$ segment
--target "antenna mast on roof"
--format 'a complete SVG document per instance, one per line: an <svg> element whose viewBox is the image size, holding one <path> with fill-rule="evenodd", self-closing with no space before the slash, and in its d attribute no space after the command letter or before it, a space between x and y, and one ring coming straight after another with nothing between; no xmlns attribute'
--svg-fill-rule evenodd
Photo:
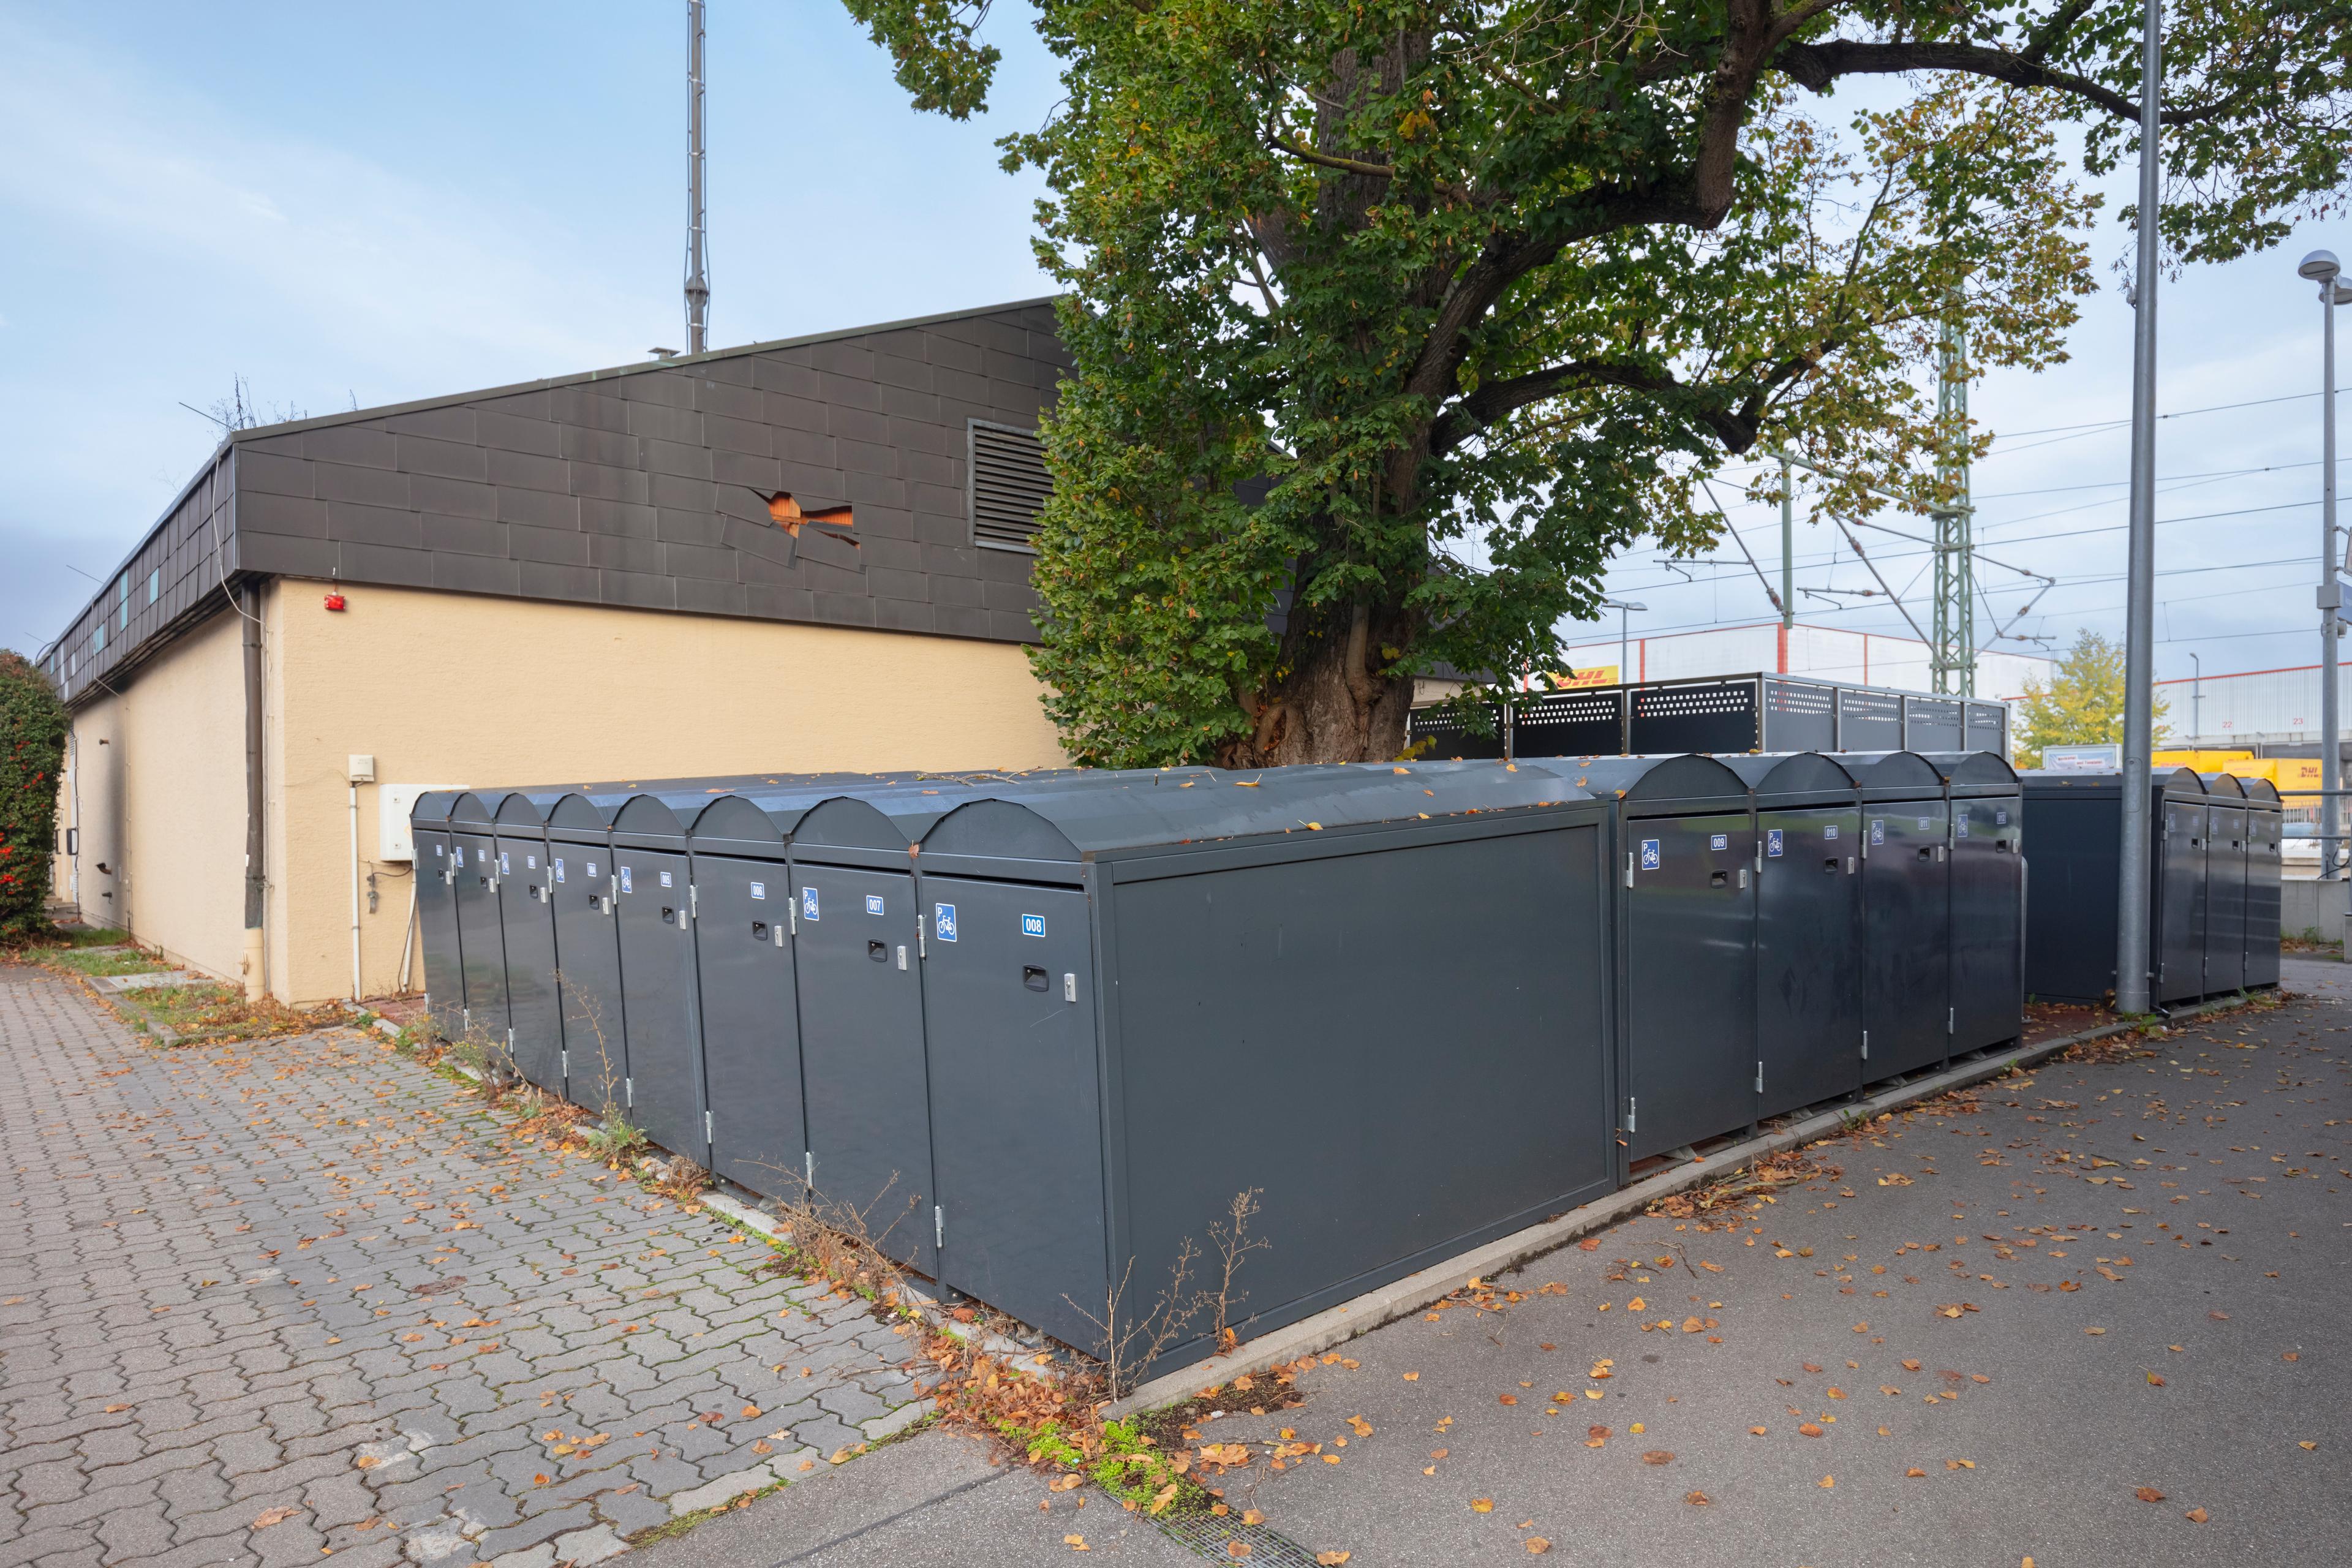
<svg viewBox="0 0 2352 1568"><path fill-rule="evenodd" d="M705 44L705 0L689 0L687 6L689 28L689 183L688 238L685 295L688 354L706 352L709 290L706 264Z"/></svg>

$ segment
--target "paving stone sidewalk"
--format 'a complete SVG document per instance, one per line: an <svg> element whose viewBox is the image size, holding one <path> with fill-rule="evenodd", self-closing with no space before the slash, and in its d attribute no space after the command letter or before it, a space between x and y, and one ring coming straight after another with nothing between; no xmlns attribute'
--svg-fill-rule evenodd
<svg viewBox="0 0 2352 1568"><path fill-rule="evenodd" d="M0 964L0 1566L348 1564L540 1568L594 1562L650 1528L762 1486L825 1475L830 1457L917 1418L903 1339L856 1305L753 1268L767 1248L581 1159L525 1141L457 1087L357 1030L175 1050L142 1043L76 984L38 969Z"/></svg>

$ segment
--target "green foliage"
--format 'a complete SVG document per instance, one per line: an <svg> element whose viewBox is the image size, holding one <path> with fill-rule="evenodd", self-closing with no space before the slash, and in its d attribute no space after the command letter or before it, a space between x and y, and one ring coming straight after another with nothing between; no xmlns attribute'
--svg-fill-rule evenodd
<svg viewBox="0 0 2352 1568"><path fill-rule="evenodd" d="M1129 765L1213 757L1234 764L1383 757L1402 747L1408 679L1442 663L1466 672L1557 668L1561 617L1591 616L1606 560L1644 534L1682 553L1708 550L1722 527L1700 483L1731 458L1783 445L1854 478L1822 485L1821 504L1857 516L1885 505L1864 484L1937 500L1937 457L1985 435L1938 422L1934 363L1939 323L1958 300L1969 330L1971 373L2053 363L2093 280L2092 199L2070 181L2068 146L2097 174L2136 149L2138 0L1959 0L1926 10L1885 0L1675 0L1631 9L1613 0L1037 0L1036 27L1063 66L1064 98L1040 130L1005 139L1006 163L1044 172L1039 257L1066 289L1060 320L1077 364L1044 433L1055 483L1035 576L1047 610L1034 662L1068 747L1086 762ZM2344 1L2179 0L2169 10L2165 242L2174 263L2238 256L2341 202L2351 109ZM981 103L994 61L976 31L985 6L939 0L847 0L895 58L918 103L963 114ZM1832 100L1850 78L1872 78L1867 105Z"/></svg>
<svg viewBox="0 0 2352 1568"><path fill-rule="evenodd" d="M19 941L48 931L45 907L51 881L50 867L60 768L69 722L62 703L42 672L16 653L0 649L0 941Z"/></svg>
<svg viewBox="0 0 2352 1568"><path fill-rule="evenodd" d="M2043 750L2051 745L2119 743L2124 740L2125 656L2123 648L2097 633L2084 631L2059 664L2055 677L2046 685L2031 678L2019 712L2024 723L2016 750L2020 767L2041 768ZM2159 699L2153 708L2156 739L2163 738L2168 703Z"/></svg>

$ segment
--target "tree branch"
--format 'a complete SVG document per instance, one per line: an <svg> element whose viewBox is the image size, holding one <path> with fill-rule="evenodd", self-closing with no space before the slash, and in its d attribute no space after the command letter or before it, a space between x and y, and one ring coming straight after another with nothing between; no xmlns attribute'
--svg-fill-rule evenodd
<svg viewBox="0 0 2352 1568"><path fill-rule="evenodd" d="M1923 42L1869 43L1853 40L1832 40L1818 44L1783 43L1772 62L1799 83L1819 93L1842 76L1938 71L1981 77L2024 88L2054 89L2075 96L2118 118L2137 122L2140 110L2136 102L2087 78L2072 72L2054 70L2024 55L1972 45ZM2164 116L2170 123L2203 114Z"/></svg>

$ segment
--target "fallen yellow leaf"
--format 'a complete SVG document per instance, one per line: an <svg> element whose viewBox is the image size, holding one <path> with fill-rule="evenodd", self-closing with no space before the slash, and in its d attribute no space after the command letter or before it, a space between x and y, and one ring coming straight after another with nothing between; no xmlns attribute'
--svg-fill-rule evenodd
<svg viewBox="0 0 2352 1568"><path fill-rule="evenodd" d="M1834 1487L1834 1477L1825 1475L1817 1485L1820 1489L1828 1489Z"/></svg>
<svg viewBox="0 0 2352 1568"><path fill-rule="evenodd" d="M1064 1543L1076 1551L1083 1552L1090 1550L1081 1534L1073 1533L1064 1536Z"/></svg>
<svg viewBox="0 0 2352 1568"><path fill-rule="evenodd" d="M1470 1505L1473 1511L1482 1513L1490 1513L1494 1507L1493 1500L1486 1498L1473 1499Z"/></svg>
<svg viewBox="0 0 2352 1568"><path fill-rule="evenodd" d="M1525 1545L1527 1552L1530 1554L1541 1554L1549 1552L1552 1545L1549 1539L1539 1536L1530 1536L1526 1539Z"/></svg>
<svg viewBox="0 0 2352 1568"><path fill-rule="evenodd" d="M1314 1559L1320 1568L1336 1568L1350 1560L1351 1552L1342 1550L1322 1552Z"/></svg>

